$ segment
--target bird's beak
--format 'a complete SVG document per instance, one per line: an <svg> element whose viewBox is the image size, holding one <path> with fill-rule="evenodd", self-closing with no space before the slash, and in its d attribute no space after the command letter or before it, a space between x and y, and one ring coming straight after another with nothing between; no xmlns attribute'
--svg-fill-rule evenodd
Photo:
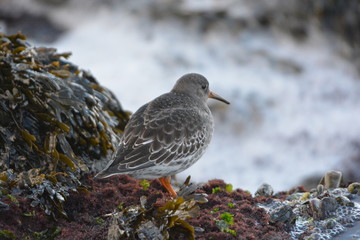
<svg viewBox="0 0 360 240"><path fill-rule="evenodd" d="M211 98L221 101L227 104L230 104L230 102L229 102L220 96L215 93L211 91L209 91L209 93L208 97Z"/></svg>

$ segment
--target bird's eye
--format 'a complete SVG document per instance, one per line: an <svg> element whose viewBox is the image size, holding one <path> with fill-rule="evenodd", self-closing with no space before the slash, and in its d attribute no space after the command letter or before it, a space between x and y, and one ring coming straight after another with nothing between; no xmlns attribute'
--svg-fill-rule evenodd
<svg viewBox="0 0 360 240"><path fill-rule="evenodd" d="M206 89L208 87L206 85L202 85L202 89Z"/></svg>

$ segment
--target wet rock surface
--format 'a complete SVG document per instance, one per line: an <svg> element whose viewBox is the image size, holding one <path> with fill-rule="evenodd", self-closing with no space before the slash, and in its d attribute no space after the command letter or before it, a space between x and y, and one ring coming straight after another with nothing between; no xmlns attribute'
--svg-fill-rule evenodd
<svg viewBox="0 0 360 240"><path fill-rule="evenodd" d="M348 188L340 188L341 172L335 171L328 171L321 180L319 185L317 189L313 189L309 192L305 191L298 191L291 193L285 194L286 198L282 201L275 199L264 204L258 205L265 208L270 215L272 222L281 222L286 223L289 227L288 232L292 239L331 239L342 234L343 239L351 239L356 238L356 232L350 234L352 227L358 224L360 220L360 198L359 191L353 188L359 184L355 183L350 184ZM319 186L326 186L321 188Z"/></svg>

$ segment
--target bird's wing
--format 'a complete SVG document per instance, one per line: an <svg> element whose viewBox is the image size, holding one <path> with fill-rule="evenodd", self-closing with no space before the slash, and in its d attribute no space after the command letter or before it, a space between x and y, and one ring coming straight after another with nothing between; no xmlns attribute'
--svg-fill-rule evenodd
<svg viewBox="0 0 360 240"><path fill-rule="evenodd" d="M169 108L158 111L147 111L147 105L144 109L140 109L137 113L133 115L127 126L118 150L114 156L113 161L109 167L119 172L128 172L161 164L165 164L173 163L180 159L188 157L194 154L206 143L208 127L204 122L203 118L198 111L180 108Z"/></svg>

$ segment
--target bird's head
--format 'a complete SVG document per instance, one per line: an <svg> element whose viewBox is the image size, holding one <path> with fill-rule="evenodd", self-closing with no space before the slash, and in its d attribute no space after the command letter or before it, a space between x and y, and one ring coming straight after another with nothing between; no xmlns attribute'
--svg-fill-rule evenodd
<svg viewBox="0 0 360 240"><path fill-rule="evenodd" d="M231 104L229 102L209 89L209 83L207 79L203 76L199 74L194 73L190 73L183 76L179 79L177 81L175 85L172 90L172 92L178 92L187 94L202 99L205 103L208 98L212 98L223 102L227 104Z"/></svg>

